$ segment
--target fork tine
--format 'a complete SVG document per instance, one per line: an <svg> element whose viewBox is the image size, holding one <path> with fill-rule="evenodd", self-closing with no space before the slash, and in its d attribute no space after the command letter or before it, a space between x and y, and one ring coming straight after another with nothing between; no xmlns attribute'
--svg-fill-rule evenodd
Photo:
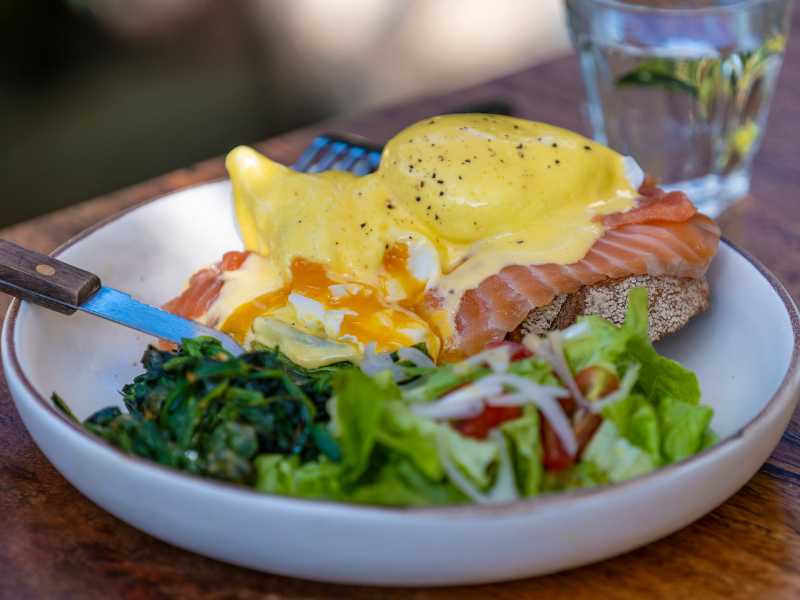
<svg viewBox="0 0 800 600"><path fill-rule="evenodd" d="M332 142L327 136L321 135L316 137L304 151L292 167L294 169L301 172L305 172L309 167L319 152L322 152L323 148Z"/></svg>
<svg viewBox="0 0 800 600"><path fill-rule="evenodd" d="M307 173L316 173L327 170L348 171L357 175L365 175L375 170L380 161L382 148L359 140L344 138L334 135L321 135L314 139L293 166L295 170Z"/></svg>
<svg viewBox="0 0 800 600"><path fill-rule="evenodd" d="M349 171L357 161L359 161L366 152L365 148L354 146L352 146L344 156L334 164L333 168L342 171Z"/></svg>
<svg viewBox="0 0 800 600"><path fill-rule="evenodd" d="M371 172L377 169L380 163L381 159L381 152L376 150L368 153L367 159L370 167L370 172Z"/></svg>
<svg viewBox="0 0 800 600"><path fill-rule="evenodd" d="M381 153L377 150L371 150L365 154L355 163L351 166L350 171L359 176L368 174L374 172L377 168L380 162Z"/></svg>
<svg viewBox="0 0 800 600"><path fill-rule="evenodd" d="M347 150L348 146L345 142L335 141L327 148L327 152L314 164L309 167L305 172L314 173L329 170L336 160L343 152Z"/></svg>
<svg viewBox="0 0 800 600"><path fill-rule="evenodd" d="M350 170L356 175L361 176L366 175L372 172L366 156L362 156L362 158L353 165Z"/></svg>

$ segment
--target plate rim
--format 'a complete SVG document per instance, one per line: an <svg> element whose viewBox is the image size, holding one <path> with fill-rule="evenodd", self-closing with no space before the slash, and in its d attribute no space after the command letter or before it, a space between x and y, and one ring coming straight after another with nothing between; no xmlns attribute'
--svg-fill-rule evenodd
<svg viewBox="0 0 800 600"><path fill-rule="evenodd" d="M768 414L786 402L791 402L800 384L800 311L791 295L777 277L754 256L722 237L720 241L754 267L778 295L790 320L793 341L789 365L777 389L760 411L740 428L713 446L687 458L625 481L566 491L550 493L509 502L483 505L475 504L441 506L399 507L357 504L340 501L300 498L262 492L251 488L182 471L124 452L66 417L36 389L20 363L15 338L21 301L15 297L7 310L3 322L1 338L3 365L15 377L49 421L67 435L92 444L97 451L109 454L134 468L143 469L145 474L168 479L175 478L175 484L199 485L202 491L224 493L243 501L260 499L265 507L318 509L356 516L360 514L369 515L455 517L492 517L513 516L550 505L589 501L603 495L610 497L634 487L642 487L654 479L700 463L729 449L766 418ZM56 257L102 228L146 206L182 193L228 181L225 176L155 196L121 210L86 228L55 248L49 255Z"/></svg>

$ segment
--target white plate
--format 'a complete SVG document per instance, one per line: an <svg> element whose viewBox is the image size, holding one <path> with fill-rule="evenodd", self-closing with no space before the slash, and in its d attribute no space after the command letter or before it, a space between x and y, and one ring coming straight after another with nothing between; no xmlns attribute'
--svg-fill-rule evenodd
<svg viewBox="0 0 800 600"><path fill-rule="evenodd" d="M110 403L119 403L118 388L139 371L138 361L148 338L85 315L62 316L30 305L12 304L2 334L3 367L18 409L33 438L57 469L89 498L123 520L163 540L212 557L261 570L319 580L367 584L406 585L466 584L518 578L561 570L616 555L669 534L707 513L734 493L754 474L776 445L794 409L798 382L798 310L784 288L759 264L724 242L709 272L713 296L712 308L659 347L661 351L681 361L700 375L705 401L715 408L713 426L724 441L698 456L622 484L488 507L477 506L423 509L385 509L269 496L235 486L183 474L122 453L92 437L57 413L46 398L57 390L81 418ZM186 277L197 268L218 259L224 251L241 247L234 224L227 182L217 182L175 193L118 216L71 241L59 253L60 258L98 273L106 284L130 291L147 302L160 303L177 293Z"/></svg>

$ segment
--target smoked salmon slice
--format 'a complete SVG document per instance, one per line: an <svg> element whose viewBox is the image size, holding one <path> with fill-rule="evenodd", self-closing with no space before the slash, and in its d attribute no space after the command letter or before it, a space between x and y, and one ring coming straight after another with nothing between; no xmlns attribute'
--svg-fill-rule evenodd
<svg viewBox="0 0 800 600"><path fill-rule="evenodd" d="M488 344L502 339L521 324L530 311L548 304L560 295L573 293L581 287L615 279L638 275L667 276L698 279L703 277L718 247L720 232L715 222L698 212L684 194L678 193L659 193L643 198L639 206L627 212L606 216L602 221L608 230L591 248L582 260L568 265L549 264L508 266L464 294L455 317L456 334L449 344L451 350L468 355L478 352ZM435 311L440 301L435 292L428 295L422 308L427 312Z"/></svg>
<svg viewBox="0 0 800 600"><path fill-rule="evenodd" d="M648 197L643 197L638 206L626 212L616 213L604 216L601 220L607 228L612 229L625 224L642 223L656 221L666 221L679 222L686 221L697 213L696 209L688 198L683 192L676 191L665 194Z"/></svg>
<svg viewBox="0 0 800 600"><path fill-rule="evenodd" d="M250 254L248 251L229 251L224 254L222 260L215 264L197 271L190 279L188 285L180 295L163 305L163 309L171 313L190 319L197 319L204 315L218 297L224 283L223 272L239 269Z"/></svg>

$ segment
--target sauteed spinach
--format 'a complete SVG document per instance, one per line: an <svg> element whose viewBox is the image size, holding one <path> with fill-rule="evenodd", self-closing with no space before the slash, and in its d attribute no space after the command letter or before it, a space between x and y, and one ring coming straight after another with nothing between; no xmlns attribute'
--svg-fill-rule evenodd
<svg viewBox="0 0 800 600"><path fill-rule="evenodd" d="M84 422L87 429L125 451L178 469L239 483L252 484L255 478L254 458L261 453L296 455L305 461L324 455L337 461L341 452L326 425L330 418L325 404L331 395L331 378L340 365L308 370L292 363L276 350L261 350L233 358L212 338L185 340L179 351L167 351L149 346L140 361L146 370L121 390L127 414L114 405L95 413ZM68 411L65 403L54 393L53 402Z"/></svg>

